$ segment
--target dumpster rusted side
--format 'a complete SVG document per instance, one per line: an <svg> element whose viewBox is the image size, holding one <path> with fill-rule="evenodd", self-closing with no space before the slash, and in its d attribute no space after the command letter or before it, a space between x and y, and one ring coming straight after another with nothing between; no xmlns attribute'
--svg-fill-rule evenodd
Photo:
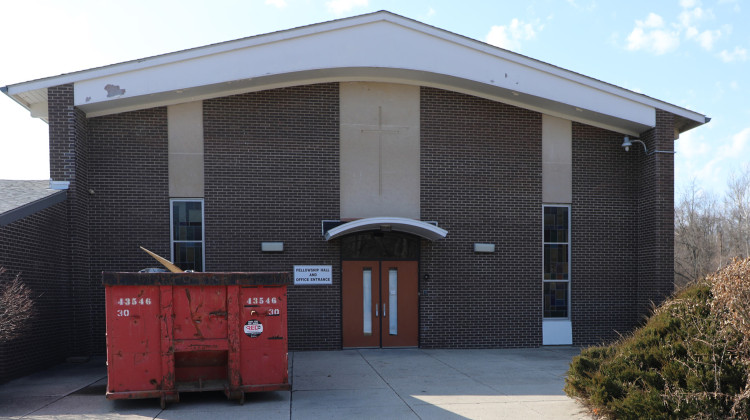
<svg viewBox="0 0 750 420"><path fill-rule="evenodd" d="M254 286L259 285L278 286L290 284L291 274L287 272L223 272L219 273L209 272L192 272L172 273L168 272L146 273L124 272L103 272L101 282L105 285L142 285L165 286L196 286L200 285L209 286L250 285Z"/></svg>
<svg viewBox="0 0 750 420"><path fill-rule="evenodd" d="M103 273L106 303L108 373L107 399L160 398L163 404L179 401L179 391L223 390L229 398L244 401L244 392L289 389L287 355L286 287L291 277L290 273Z"/></svg>

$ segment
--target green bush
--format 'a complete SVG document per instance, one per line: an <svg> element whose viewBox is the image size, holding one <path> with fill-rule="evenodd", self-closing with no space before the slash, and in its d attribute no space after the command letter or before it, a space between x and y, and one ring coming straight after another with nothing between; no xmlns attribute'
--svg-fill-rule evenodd
<svg viewBox="0 0 750 420"><path fill-rule="evenodd" d="M712 311L711 283L703 282L686 289L659 307L643 327L612 345L586 348L574 359L569 368L565 390L569 395L581 398L595 413L606 417L628 419L659 418L749 418L747 396L741 397L746 387L749 370L742 348L743 335L736 330L725 328L726 323L721 312Z"/></svg>

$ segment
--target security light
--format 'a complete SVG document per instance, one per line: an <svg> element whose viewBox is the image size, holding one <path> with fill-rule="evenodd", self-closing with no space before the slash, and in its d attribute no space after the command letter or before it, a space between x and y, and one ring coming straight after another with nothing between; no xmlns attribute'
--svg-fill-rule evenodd
<svg viewBox="0 0 750 420"><path fill-rule="evenodd" d="M634 142L640 143L642 144L644 148L644 152L648 155L650 155L644 142L638 139L630 139L629 136L625 136L623 142L621 146L622 147L624 148L627 153Z"/></svg>
<svg viewBox="0 0 750 420"><path fill-rule="evenodd" d="M624 148L626 152L628 152L630 147L632 146L632 144L629 137L625 135L624 140L621 146L622 147Z"/></svg>

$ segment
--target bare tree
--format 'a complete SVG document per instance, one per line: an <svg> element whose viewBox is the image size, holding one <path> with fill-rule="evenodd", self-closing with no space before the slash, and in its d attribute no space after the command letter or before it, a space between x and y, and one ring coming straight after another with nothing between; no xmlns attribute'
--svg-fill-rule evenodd
<svg viewBox="0 0 750 420"><path fill-rule="evenodd" d="M730 252L733 256L744 257L750 256L750 167L745 167L743 171L738 174L733 174L728 183L728 187L727 194L725 198L725 215L727 226L727 241Z"/></svg>
<svg viewBox="0 0 750 420"><path fill-rule="evenodd" d="M715 197L699 189L694 179L681 197L675 209L675 281L678 286L701 278L717 269L723 260L722 251L723 223L720 210Z"/></svg>
<svg viewBox="0 0 750 420"><path fill-rule="evenodd" d="M735 258L745 258L750 256L750 166L746 166L740 173L733 174L728 183L726 194L721 202L712 195L698 188L694 179L675 204L675 284L679 287L691 281L700 279L710 273L723 268Z"/></svg>
<svg viewBox="0 0 750 420"><path fill-rule="evenodd" d="M30 291L21 280L20 273L9 279L5 277L6 269L0 266L0 342L4 342L14 338L20 334L28 321L33 316L34 306Z"/></svg>

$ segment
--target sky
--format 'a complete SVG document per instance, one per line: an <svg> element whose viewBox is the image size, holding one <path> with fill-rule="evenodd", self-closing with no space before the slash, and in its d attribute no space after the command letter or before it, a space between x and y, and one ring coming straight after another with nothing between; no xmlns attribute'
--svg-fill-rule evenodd
<svg viewBox="0 0 750 420"><path fill-rule="evenodd" d="M744 0L636 0L627 1L581 0L476 1L468 0L147 0L110 1L106 0L4 0L0 32L0 86L271 32L381 10L385 10L598 79L709 116L712 122L682 134L676 143L675 168L675 189L677 197L693 182L704 191L722 196L731 176L748 167L750 148L750 4ZM49 179L48 126L6 96L0 93L0 179Z"/></svg>

